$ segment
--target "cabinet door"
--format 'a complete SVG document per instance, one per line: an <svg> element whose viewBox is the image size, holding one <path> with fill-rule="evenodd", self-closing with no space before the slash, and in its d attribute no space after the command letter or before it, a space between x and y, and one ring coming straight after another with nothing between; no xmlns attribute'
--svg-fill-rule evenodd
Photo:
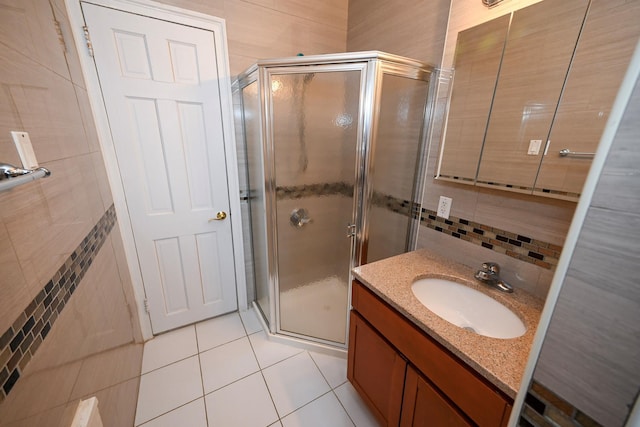
<svg viewBox="0 0 640 427"><path fill-rule="evenodd" d="M406 368L406 361L365 321L356 313L352 311L350 319L350 327L347 377L383 426L397 426L399 423L405 372Z"/></svg>
<svg viewBox="0 0 640 427"><path fill-rule="evenodd" d="M510 186L510 190L531 192L536 176L554 115L588 4L588 0L547 0L514 12L503 57L478 172L477 185L486 186ZM540 141L540 149L529 152L530 141Z"/></svg>
<svg viewBox="0 0 640 427"><path fill-rule="evenodd" d="M535 187L536 194L553 194L562 198L576 198L581 191L591 164L591 156L560 156L560 150L565 149L580 153L592 153L596 151L613 104L626 71L640 34L640 2L619 0L592 0L580 38L551 131L548 150L541 165Z"/></svg>
<svg viewBox="0 0 640 427"><path fill-rule="evenodd" d="M458 427L470 426L474 424L469 422L466 417L433 387L430 383L417 373L417 371L411 366L407 367L403 404L400 427L437 426Z"/></svg>

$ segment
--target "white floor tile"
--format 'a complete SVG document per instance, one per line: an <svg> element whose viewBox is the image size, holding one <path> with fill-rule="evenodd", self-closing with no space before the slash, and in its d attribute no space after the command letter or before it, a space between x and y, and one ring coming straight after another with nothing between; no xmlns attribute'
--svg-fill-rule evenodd
<svg viewBox="0 0 640 427"><path fill-rule="evenodd" d="M347 381L346 374L347 376L347 362L346 355L343 357L334 356L316 352L309 352L309 353L319 368L325 378L328 382L331 388L335 388Z"/></svg>
<svg viewBox="0 0 640 427"><path fill-rule="evenodd" d="M252 307L248 310L239 312L241 318L248 336L256 332L263 330L262 325L258 317L258 315Z"/></svg>
<svg viewBox="0 0 640 427"><path fill-rule="evenodd" d="M254 350L260 366L263 369L274 364L299 353L303 352L304 350L288 345L268 340L267 335L263 332L259 332L249 336L252 346Z"/></svg>
<svg viewBox="0 0 640 427"><path fill-rule="evenodd" d="M142 374L146 373L152 370L186 358L194 355L198 353L195 329L194 325L190 325L185 327L157 336L144 344L143 358L142 363Z"/></svg>
<svg viewBox="0 0 640 427"><path fill-rule="evenodd" d="M335 427L354 427L353 423L333 393L329 392L316 400L290 414L282 419L282 423L284 427L324 427L328 426Z"/></svg>
<svg viewBox="0 0 640 427"><path fill-rule="evenodd" d="M357 427L377 427L380 425L374 417L351 384L352 383L347 382L334 390L336 395Z"/></svg>
<svg viewBox="0 0 640 427"><path fill-rule="evenodd" d="M239 314L235 312L196 324L196 329L199 351L202 352L220 345L233 341L246 335L245 331L240 318Z"/></svg>
<svg viewBox="0 0 640 427"><path fill-rule="evenodd" d="M307 352L306 351L276 364L264 370L263 373L277 410L281 417L285 416L320 396L331 389Z"/></svg>
<svg viewBox="0 0 640 427"><path fill-rule="evenodd" d="M265 427L271 425L279 419L262 376L259 372L205 396L208 419L211 426L238 427Z"/></svg>
<svg viewBox="0 0 640 427"><path fill-rule="evenodd" d="M200 398L168 413L141 425L141 427L174 427L178 426L201 427L207 427L207 421L204 400L204 398Z"/></svg>
<svg viewBox="0 0 640 427"><path fill-rule="evenodd" d="M205 393L211 392L258 371L259 367L248 339L245 337L240 339L209 350L200 354L200 360Z"/></svg>
<svg viewBox="0 0 640 427"><path fill-rule="evenodd" d="M189 358L147 373L141 376L135 422L136 426L194 400L202 396L202 382L198 357L194 356Z"/></svg>

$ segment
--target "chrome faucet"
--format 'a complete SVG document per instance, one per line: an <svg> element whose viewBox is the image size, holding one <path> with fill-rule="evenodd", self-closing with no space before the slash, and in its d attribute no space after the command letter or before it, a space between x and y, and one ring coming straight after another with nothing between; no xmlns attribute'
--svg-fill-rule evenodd
<svg viewBox="0 0 640 427"><path fill-rule="evenodd" d="M500 267L497 263L491 262L486 262L482 264L482 268L475 273L474 277L481 282L496 288L501 291L510 293L513 292L513 287L500 278Z"/></svg>

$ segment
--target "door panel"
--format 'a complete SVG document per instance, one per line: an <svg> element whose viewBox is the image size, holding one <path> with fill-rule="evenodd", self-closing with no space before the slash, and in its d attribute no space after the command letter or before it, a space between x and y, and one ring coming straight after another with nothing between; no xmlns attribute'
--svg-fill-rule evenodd
<svg viewBox="0 0 640 427"><path fill-rule="evenodd" d="M213 32L83 3L83 9L94 47L95 60L102 89L130 216L154 334L235 310L237 306L230 220L214 220L218 211L229 212L223 128Z"/></svg>

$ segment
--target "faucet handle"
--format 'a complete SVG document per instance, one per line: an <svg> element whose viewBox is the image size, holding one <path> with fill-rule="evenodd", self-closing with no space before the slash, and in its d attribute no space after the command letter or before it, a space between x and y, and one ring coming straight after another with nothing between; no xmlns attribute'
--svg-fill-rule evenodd
<svg viewBox="0 0 640 427"><path fill-rule="evenodd" d="M499 274L500 272L500 265L494 262L485 262L482 264L482 268L495 274Z"/></svg>

